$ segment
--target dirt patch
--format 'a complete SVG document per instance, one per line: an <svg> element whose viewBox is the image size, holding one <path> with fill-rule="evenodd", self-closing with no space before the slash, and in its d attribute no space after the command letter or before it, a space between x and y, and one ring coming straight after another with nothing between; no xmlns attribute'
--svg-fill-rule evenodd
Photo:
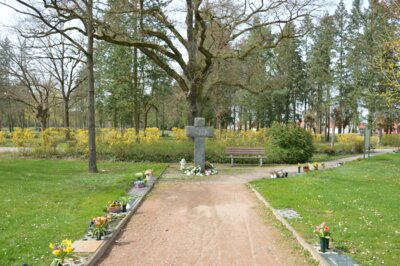
<svg viewBox="0 0 400 266"><path fill-rule="evenodd" d="M260 206L256 198L244 184L236 184L163 182L158 184L152 194L138 210L114 244L101 261L100 265L211 265L307 265L304 258L297 254L293 254L293 243L282 235L279 230L271 225L265 223L259 214Z"/></svg>

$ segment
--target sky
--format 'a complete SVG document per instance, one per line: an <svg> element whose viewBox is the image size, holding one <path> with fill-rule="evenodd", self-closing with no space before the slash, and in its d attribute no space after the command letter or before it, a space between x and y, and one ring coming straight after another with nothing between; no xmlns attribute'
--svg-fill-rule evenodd
<svg viewBox="0 0 400 266"><path fill-rule="evenodd" d="M15 19L19 17L19 15L14 12L10 9L4 6L0 5L0 37L4 37L7 33L7 28L4 26L8 25L12 25L15 20ZM328 0L328 5L326 5L326 9L330 14L334 13L336 7L340 0ZM351 11L350 10L352 5L353 0L344 0L347 10ZM4 2L10 4L14 1L12 0L0 0L0 2ZM364 3L368 1L364 0Z"/></svg>

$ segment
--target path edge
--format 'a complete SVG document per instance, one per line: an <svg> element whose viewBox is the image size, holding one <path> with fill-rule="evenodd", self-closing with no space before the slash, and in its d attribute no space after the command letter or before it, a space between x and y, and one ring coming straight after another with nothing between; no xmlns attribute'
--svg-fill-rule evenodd
<svg viewBox="0 0 400 266"><path fill-rule="evenodd" d="M130 212L117 226L113 231L113 232L109 239L108 239L102 243L99 247L90 257L84 264L86 266L96 266L99 261L115 240L120 234L122 230L138 209L144 201L146 197L152 190L156 184L160 179L164 173L169 167L169 165L167 165L146 193L139 199L138 203L134 206Z"/></svg>
<svg viewBox="0 0 400 266"><path fill-rule="evenodd" d="M250 184L247 184L248 186L253 192L260 201L273 213L277 220L278 220L290 231L297 241L303 248L303 249L308 251L314 259L318 262L320 266L328 266L330 265L312 246L305 241L289 223L281 216L278 213L264 197Z"/></svg>

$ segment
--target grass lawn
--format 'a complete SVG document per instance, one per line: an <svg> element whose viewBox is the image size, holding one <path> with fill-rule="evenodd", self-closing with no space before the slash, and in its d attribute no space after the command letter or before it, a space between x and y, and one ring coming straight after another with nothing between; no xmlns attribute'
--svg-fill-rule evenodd
<svg viewBox="0 0 400 266"><path fill-rule="evenodd" d="M361 157L364 155L362 154L344 154L330 155L323 153L315 153L309 161L312 162L322 162L335 160L345 158L359 155Z"/></svg>
<svg viewBox="0 0 400 266"><path fill-rule="evenodd" d="M0 265L21 265L25 262L29 265L49 265L51 261L51 255L48 246L49 242L58 242L66 238L74 240L81 238L87 229L91 218L102 214L107 201L117 199L128 189L133 180L133 174L151 167L157 176L165 166L165 164L102 163L98 164L101 174L87 174L87 161L59 160L40 160L11 158L0 158L0 207L2 211L2 219L0 219Z"/></svg>
<svg viewBox="0 0 400 266"><path fill-rule="evenodd" d="M303 219L289 220L290 224L310 243L317 244L319 239L313 233L314 226L326 221L332 228L333 246L345 251L352 256L355 260L363 265L398 265L400 258L400 229L399 225L400 219L400 180L399 176L400 164L400 154L379 155L366 160L350 162L338 168L322 171L316 171L308 174L286 179L270 179L251 182L253 186L277 209L291 208L299 212Z"/></svg>

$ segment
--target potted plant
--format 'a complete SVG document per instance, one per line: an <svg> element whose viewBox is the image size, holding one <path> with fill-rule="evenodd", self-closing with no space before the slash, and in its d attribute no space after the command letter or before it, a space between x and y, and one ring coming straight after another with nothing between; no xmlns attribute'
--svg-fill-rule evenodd
<svg viewBox="0 0 400 266"><path fill-rule="evenodd" d="M270 172L270 177L273 178L277 178L277 171L273 170L271 171Z"/></svg>
<svg viewBox="0 0 400 266"><path fill-rule="evenodd" d="M303 166L303 172L307 173L308 171L309 173L310 169L309 164L308 166L307 164Z"/></svg>
<svg viewBox="0 0 400 266"><path fill-rule="evenodd" d="M321 164L321 166L324 170L325 169L326 165L323 161Z"/></svg>
<svg viewBox="0 0 400 266"><path fill-rule="evenodd" d="M153 182L154 180L154 175L153 177L154 171L151 169L147 169L144 173L146 177L146 180L149 182Z"/></svg>
<svg viewBox="0 0 400 266"><path fill-rule="evenodd" d="M121 197L119 200L120 204L121 202L122 208L122 212L126 212L127 211L126 206L127 208L127 205L131 199L131 197L125 196L126 197Z"/></svg>
<svg viewBox="0 0 400 266"><path fill-rule="evenodd" d="M314 170L318 170L319 165L318 164L317 162L314 162L313 165Z"/></svg>
<svg viewBox="0 0 400 266"><path fill-rule="evenodd" d="M320 242L320 251L324 253L328 248L329 250L329 242L330 236L331 234L330 229L324 221L321 225L317 226L316 226L314 231L319 238Z"/></svg>
<svg viewBox="0 0 400 266"><path fill-rule="evenodd" d="M120 211L122 207L121 204L121 202L117 201L109 201L107 205L107 211L109 212L116 213Z"/></svg>
<svg viewBox="0 0 400 266"><path fill-rule="evenodd" d="M52 253L55 257L50 265L51 266L62 266L65 258L70 257L72 257L71 254L73 252L74 248L72 248L72 241L68 239L64 239L61 243L54 244L50 243L49 247L52 251Z"/></svg>
<svg viewBox="0 0 400 266"><path fill-rule="evenodd" d="M96 217L92 219L92 231L93 235L95 235L97 240L101 240L101 238L104 234L105 235L107 228L109 219L105 217Z"/></svg>

